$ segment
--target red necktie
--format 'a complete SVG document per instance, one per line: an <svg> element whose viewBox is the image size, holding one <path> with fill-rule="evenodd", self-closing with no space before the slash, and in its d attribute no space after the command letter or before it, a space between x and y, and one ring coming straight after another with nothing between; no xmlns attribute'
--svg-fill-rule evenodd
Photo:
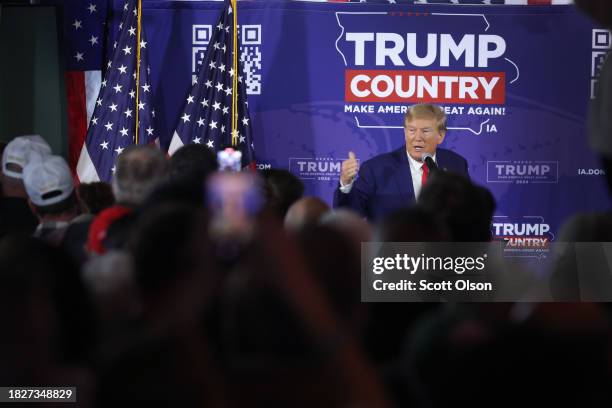
<svg viewBox="0 0 612 408"><path fill-rule="evenodd" d="M422 169L422 173L421 184L423 187L426 183L429 172L429 169L426 164L423 164L421 168Z"/></svg>

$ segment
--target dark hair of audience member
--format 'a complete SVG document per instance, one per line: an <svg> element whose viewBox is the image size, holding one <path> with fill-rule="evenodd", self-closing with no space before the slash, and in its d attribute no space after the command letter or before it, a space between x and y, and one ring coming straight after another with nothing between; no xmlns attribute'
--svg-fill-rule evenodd
<svg viewBox="0 0 612 408"><path fill-rule="evenodd" d="M440 407L457 406L488 407L492 404L499 407L517 407L529 399L529 405L539 406L596 407L610 405L610 397L606 385L609 381L608 361L603 357L608 349L605 325L593 321L581 306L545 303L545 308L550 309L551 315L545 316L548 321L540 321L530 318L523 322L506 322L495 319L488 322L465 308L448 308L422 321L407 349L407 358L403 363L405 370L404 387L416 389L421 400L419 406ZM475 384L479 384L477 392L464 392ZM582 321L575 327L565 322L573 320ZM514 392L507 393L509 384L515 384Z"/></svg>
<svg viewBox="0 0 612 408"><path fill-rule="evenodd" d="M81 204L81 212L85 214L91 214L96 215L103 210L113 205L115 201L111 185L103 182L95 182L91 183L83 183L78 185L76 189L77 191L77 195Z"/></svg>
<svg viewBox="0 0 612 408"><path fill-rule="evenodd" d="M163 203L146 211L137 219L126 246L132 255L134 260L136 282L146 300L152 300L177 282L191 277L211 262L210 249L206 235L207 231L207 221L204 212L186 204L174 203Z"/></svg>
<svg viewBox="0 0 612 408"><path fill-rule="evenodd" d="M319 198L317 197L306 196L301 198L292 204L287 213L284 220L284 225L286 230L292 232L296 232L308 226L320 223L323 217L331 210L328 204Z"/></svg>
<svg viewBox="0 0 612 408"><path fill-rule="evenodd" d="M45 206L41 206L33 204L32 205L35 211L39 216L54 215L59 215L67 213L78 213L78 206L76 194L74 191L67 198L57 203Z"/></svg>
<svg viewBox="0 0 612 408"><path fill-rule="evenodd" d="M172 181L178 181L195 179L198 182L202 182L206 177L217 169L217 164L215 154L211 149L200 144L192 144L181 147L169 159L168 178Z"/></svg>
<svg viewBox="0 0 612 408"><path fill-rule="evenodd" d="M604 26L608 28L612 26L612 11L611 6L609 1L603 0L574 0L576 7L593 19L599 24Z"/></svg>
<svg viewBox="0 0 612 408"><path fill-rule="evenodd" d="M202 206L205 201L205 181L217 168L216 158L212 150L204 146L197 144L193 144L180 147L171 157L169 161L168 177L166 181L157 186L147 198L143 206L145 208L159 204L163 202L178 202L191 204L197 206Z"/></svg>
<svg viewBox="0 0 612 408"><path fill-rule="evenodd" d="M106 250L121 250L126 248L130 235L138 220L139 214L135 213L128 213L115 220L109 225L103 240L103 245Z"/></svg>
<svg viewBox="0 0 612 408"><path fill-rule="evenodd" d="M236 365L238 369L253 362L269 359L277 363L283 362L300 365L305 363L313 350L308 334L300 324L278 287L272 285L264 276L278 270L279 266L275 261L262 256L264 244L259 241L271 225L281 224L275 215L267 212L257 221L256 236L244 250L239 259L226 271L220 295L220 336L218 343L222 350L221 356L231 365Z"/></svg>
<svg viewBox="0 0 612 408"><path fill-rule="evenodd" d="M227 406L224 400L224 392L219 373L212 371L209 357L206 352L205 344L197 333L188 331L177 333L169 332L153 335L145 335L134 342L120 354L105 362L99 372L95 406L100 408L122 406L162 408L173 407L202 407L211 406L216 407Z"/></svg>
<svg viewBox="0 0 612 408"><path fill-rule="evenodd" d="M163 180L167 173L167 159L158 148L148 145L132 145L127 147L121 155L117 157L116 171L112 181L113 192L117 203L122 205L133 206L137 206L143 203L146 198Z"/></svg>
<svg viewBox="0 0 612 408"><path fill-rule="evenodd" d="M60 362L60 349L61 345L58 310L52 291L48 266L41 257L34 257L26 250L31 248L31 238L8 237L0 241L0 277L2 281L0 288L0 317L3 323L3 345L0 349L0 383L8 384L44 383L49 371L53 371ZM39 263L38 267L33 267L32 263ZM18 259L25 254L25 259Z"/></svg>
<svg viewBox="0 0 612 408"><path fill-rule="evenodd" d="M452 241L465 242L486 242L491 240L491 224L496 205L493 196L487 189L475 185L468 179L461 175L449 172L439 172L434 173L423 189L419 198L419 205L435 217L448 231Z"/></svg>
<svg viewBox="0 0 612 408"><path fill-rule="evenodd" d="M340 296L334 300L328 298L327 290L334 291L334 279L330 277L329 286L319 281L308 265L297 241L283 229L275 215L259 219L250 248L239 264L229 274L223 295L222 322L222 340L229 382L243 392L237 393L234 401L238 406L249 405L255 400L258 406L350 406L349 401L359 401L368 406L382 406L375 372L370 371L353 339L354 333L339 319L333 303L349 305L354 298ZM363 361L349 369L345 363L349 361ZM352 246L346 241L346 249L351 252ZM346 358L339 357L337 353L347 353ZM372 398L366 403L362 398Z"/></svg>
<svg viewBox="0 0 612 408"><path fill-rule="evenodd" d="M206 405L216 400L221 391L218 376L210 372L208 349L201 323L204 311L212 296L212 277L214 273L211 248L207 237L207 221L205 213L188 204L164 202L156 206L150 206L139 216L130 233L126 248L132 256L135 282L143 300L145 328L138 337L117 353L108 356L104 361L97 400L98 406L111 406L128 401L133 404L157 407L174 406L177 402L182 406Z"/></svg>
<svg viewBox="0 0 612 408"><path fill-rule="evenodd" d="M446 241L448 237L448 233L440 223L433 215L418 206L410 208L404 208L395 211L383 218L378 225L377 231L378 241L385 242L431 242Z"/></svg>
<svg viewBox="0 0 612 408"><path fill-rule="evenodd" d="M283 169L264 169L260 173L264 181L268 205L281 220L284 219L288 210L292 204L303 196L304 192L304 186L301 180L290 172Z"/></svg>
<svg viewBox="0 0 612 408"><path fill-rule="evenodd" d="M340 232L328 226L315 225L307 227L298 233L297 238L302 248L307 265L321 285L323 290L340 317L356 334L363 323L365 313L361 303L360 290L360 254L347 236Z"/></svg>

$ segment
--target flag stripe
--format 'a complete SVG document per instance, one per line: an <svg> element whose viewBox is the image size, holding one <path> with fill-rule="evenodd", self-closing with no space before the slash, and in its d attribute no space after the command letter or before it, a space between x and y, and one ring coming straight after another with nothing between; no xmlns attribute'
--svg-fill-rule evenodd
<svg viewBox="0 0 612 408"><path fill-rule="evenodd" d="M173 155L178 149L184 145L184 144L177 132L175 131L171 140L171 142L168 149L168 155Z"/></svg>
<svg viewBox="0 0 612 408"><path fill-rule="evenodd" d="M69 162L71 169L75 169L81 152L87 130L86 92L85 87L85 76L84 71L67 71L65 76L66 84L69 146Z"/></svg>
<svg viewBox="0 0 612 408"><path fill-rule="evenodd" d="M92 115L95 108L95 102L100 90L101 84L101 73L100 69L95 71L85 71L85 87L86 93L87 115L87 125L88 127Z"/></svg>
<svg viewBox="0 0 612 408"><path fill-rule="evenodd" d="M78 181L82 183L88 183L100 181L99 177L94 164L90 156L86 145L84 143L81 149L79 158L78 163L76 167L76 172L78 176Z"/></svg>

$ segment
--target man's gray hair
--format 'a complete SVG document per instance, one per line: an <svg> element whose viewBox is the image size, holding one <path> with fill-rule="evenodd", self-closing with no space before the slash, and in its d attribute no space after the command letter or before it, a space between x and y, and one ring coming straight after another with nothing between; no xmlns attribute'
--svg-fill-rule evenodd
<svg viewBox="0 0 612 408"><path fill-rule="evenodd" d="M123 153L118 156L116 167L112 185L115 198L118 203L133 205L141 204L149 193L164 179L167 167L167 161L165 157L157 147L150 145L133 145L126 148Z"/></svg>

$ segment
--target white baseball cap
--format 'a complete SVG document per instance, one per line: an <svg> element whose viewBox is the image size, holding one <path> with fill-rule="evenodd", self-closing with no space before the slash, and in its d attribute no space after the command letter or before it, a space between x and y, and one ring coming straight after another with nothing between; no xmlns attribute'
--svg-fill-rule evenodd
<svg viewBox="0 0 612 408"><path fill-rule="evenodd" d="M6 146L2 156L2 172L7 176L20 179L23 178L23 170L31 161L39 161L45 156L51 155L51 149L48 143L39 135L26 135L17 137ZM8 168L8 164L17 164L21 169L21 171L16 171Z"/></svg>
<svg viewBox="0 0 612 408"><path fill-rule="evenodd" d="M26 191L32 203L38 206L47 206L58 203L69 197L74 189L73 181L69 167L65 160L59 156L49 155L44 157L39 161L30 162L23 170L23 180Z"/></svg>

